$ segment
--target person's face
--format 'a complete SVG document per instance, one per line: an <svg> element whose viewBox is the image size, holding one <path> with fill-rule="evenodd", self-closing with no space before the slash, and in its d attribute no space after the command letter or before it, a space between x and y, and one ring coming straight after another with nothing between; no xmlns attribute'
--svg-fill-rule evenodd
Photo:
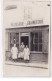
<svg viewBox="0 0 52 81"><path fill-rule="evenodd" d="M22 41L22 45L25 45L23 43Z"/></svg>
<svg viewBox="0 0 52 81"><path fill-rule="evenodd" d="M26 44L26 49L28 47Z"/></svg>

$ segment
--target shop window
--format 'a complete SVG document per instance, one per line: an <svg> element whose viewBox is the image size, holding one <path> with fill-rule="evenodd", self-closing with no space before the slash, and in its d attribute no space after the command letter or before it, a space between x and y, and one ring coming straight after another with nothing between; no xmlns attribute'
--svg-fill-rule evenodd
<svg viewBox="0 0 52 81"><path fill-rule="evenodd" d="M31 32L31 51L42 51L42 32Z"/></svg>
<svg viewBox="0 0 52 81"><path fill-rule="evenodd" d="M10 33L10 49L12 47L14 43L15 43L18 48L19 48L19 33Z"/></svg>

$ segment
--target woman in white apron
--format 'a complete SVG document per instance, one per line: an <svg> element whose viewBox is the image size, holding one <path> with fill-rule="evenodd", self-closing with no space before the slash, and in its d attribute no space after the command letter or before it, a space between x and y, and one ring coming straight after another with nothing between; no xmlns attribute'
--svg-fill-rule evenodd
<svg viewBox="0 0 52 81"><path fill-rule="evenodd" d="M15 43L11 50L12 56L12 58L15 62L17 59L18 53L18 49L17 48Z"/></svg>
<svg viewBox="0 0 52 81"><path fill-rule="evenodd" d="M22 41L19 51L18 59L19 58L21 61L24 57L24 45Z"/></svg>
<svg viewBox="0 0 52 81"><path fill-rule="evenodd" d="M26 46L24 49L24 58L25 62L29 62L29 59L30 51L27 45Z"/></svg>

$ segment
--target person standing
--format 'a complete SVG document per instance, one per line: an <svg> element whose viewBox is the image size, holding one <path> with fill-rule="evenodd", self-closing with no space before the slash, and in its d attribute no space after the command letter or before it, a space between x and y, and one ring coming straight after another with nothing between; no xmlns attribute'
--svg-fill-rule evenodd
<svg viewBox="0 0 52 81"><path fill-rule="evenodd" d="M25 47L23 42L22 41L20 48L19 49L19 53L18 58L21 60L23 60L24 56L24 47Z"/></svg>
<svg viewBox="0 0 52 81"><path fill-rule="evenodd" d="M13 61L16 61L17 59L18 54L18 50L16 46L16 44L14 44L14 45L11 49L12 57Z"/></svg>
<svg viewBox="0 0 52 81"><path fill-rule="evenodd" d="M27 45L26 46L24 49L24 60L25 62L29 62L29 59L30 51Z"/></svg>

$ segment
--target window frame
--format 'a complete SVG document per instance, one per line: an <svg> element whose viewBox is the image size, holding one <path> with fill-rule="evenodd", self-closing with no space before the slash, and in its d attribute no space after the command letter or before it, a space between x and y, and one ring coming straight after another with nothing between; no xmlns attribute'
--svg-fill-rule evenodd
<svg viewBox="0 0 52 81"><path fill-rule="evenodd" d="M42 46L42 41L40 42L39 41L41 39L42 40L42 32L41 31L31 32L31 35L33 33L33 37L32 40L33 40L34 47L35 47L35 45L39 45L37 46L37 50L35 50L36 48L34 48L34 50L33 51L42 52L42 47L41 47L41 49L39 48L40 47L40 44ZM35 33L38 33L38 37L37 38L35 38ZM37 39L38 41L36 44L35 41ZM40 38L40 33L41 33L41 38ZM32 48L31 48L31 51L32 51Z"/></svg>

